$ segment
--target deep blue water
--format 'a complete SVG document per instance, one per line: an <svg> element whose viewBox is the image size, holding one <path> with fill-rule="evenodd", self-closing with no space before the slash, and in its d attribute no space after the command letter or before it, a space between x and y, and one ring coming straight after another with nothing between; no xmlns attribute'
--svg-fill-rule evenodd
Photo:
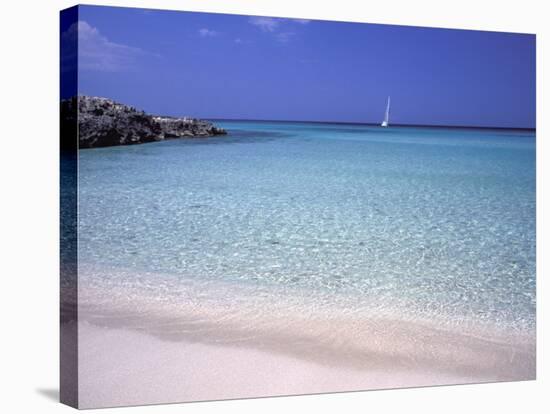
<svg viewBox="0 0 550 414"><path fill-rule="evenodd" d="M229 136L169 141L142 145L81 150L79 154L79 257L81 265L173 274L185 279L230 281L238 284L319 292L334 292L359 298L369 297L378 306L403 303L425 313L491 322L519 329L532 329L535 323L535 133L526 131L391 127L386 129L359 125L228 121L216 123L229 130Z"/></svg>

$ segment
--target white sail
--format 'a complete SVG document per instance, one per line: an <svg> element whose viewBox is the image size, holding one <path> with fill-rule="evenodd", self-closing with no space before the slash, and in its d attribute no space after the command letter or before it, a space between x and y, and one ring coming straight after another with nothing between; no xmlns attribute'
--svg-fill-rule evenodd
<svg viewBox="0 0 550 414"><path fill-rule="evenodd" d="M383 127L387 127L389 124L390 103L390 96L388 96L387 104L386 108L385 115L384 119L381 125Z"/></svg>

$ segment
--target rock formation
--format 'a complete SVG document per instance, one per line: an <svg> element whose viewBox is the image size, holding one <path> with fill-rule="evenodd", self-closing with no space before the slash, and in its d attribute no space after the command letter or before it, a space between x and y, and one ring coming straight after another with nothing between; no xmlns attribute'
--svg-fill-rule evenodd
<svg viewBox="0 0 550 414"><path fill-rule="evenodd" d="M216 127L210 122L198 119L157 116L150 115L131 107L106 98L82 96L61 101L61 121L62 139L77 139L66 133L75 122L74 117L78 116L78 138L79 148L88 148L137 144L184 137L203 137L227 134L224 129Z"/></svg>

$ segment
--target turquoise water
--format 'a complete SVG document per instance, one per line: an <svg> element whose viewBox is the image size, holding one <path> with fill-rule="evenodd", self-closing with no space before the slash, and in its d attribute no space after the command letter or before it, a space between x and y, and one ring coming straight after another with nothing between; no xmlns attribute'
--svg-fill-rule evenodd
<svg viewBox="0 0 550 414"><path fill-rule="evenodd" d="M330 300L331 293L354 298L363 306L366 297L376 307L403 305L405 311L452 319L489 322L507 328L532 330L535 324L535 133L526 131L391 127L387 129L360 125L229 121L216 123L230 131L227 137L177 140L134 146L81 150L79 154L79 259L82 267L117 268L150 275L149 286L155 286L154 274L172 274L186 281L219 281L276 291L320 293L319 297ZM110 272L96 272L85 277L108 279ZM131 276L124 283L133 284Z"/></svg>

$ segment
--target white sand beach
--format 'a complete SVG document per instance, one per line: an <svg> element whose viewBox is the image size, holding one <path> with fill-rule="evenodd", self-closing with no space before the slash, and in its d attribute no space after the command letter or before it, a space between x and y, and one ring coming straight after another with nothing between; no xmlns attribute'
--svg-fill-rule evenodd
<svg viewBox="0 0 550 414"><path fill-rule="evenodd" d="M135 287L109 282L108 290L83 278L79 317L79 407L84 408L272 396L517 380L535 379L535 347L532 336L456 326L447 326L411 320L415 315L380 309L374 312L347 308L346 301L340 303L337 295L330 295L330 301L317 297L283 295L276 291L269 295L259 287L247 289L239 285L187 282L164 275L156 275L156 285L146 292L139 283L139 276L134 275ZM126 280L124 275L111 270L112 280Z"/></svg>
<svg viewBox="0 0 550 414"><path fill-rule="evenodd" d="M248 348L210 345L180 341L165 341L146 334L120 329L101 328L85 323L79 325L80 343L80 391L79 407L83 408L209 400L365 390L431 385L458 384L484 380L470 377L438 372L430 372L412 367L408 370L396 368L355 369L349 366L340 366L318 363L278 353L261 351Z"/></svg>

